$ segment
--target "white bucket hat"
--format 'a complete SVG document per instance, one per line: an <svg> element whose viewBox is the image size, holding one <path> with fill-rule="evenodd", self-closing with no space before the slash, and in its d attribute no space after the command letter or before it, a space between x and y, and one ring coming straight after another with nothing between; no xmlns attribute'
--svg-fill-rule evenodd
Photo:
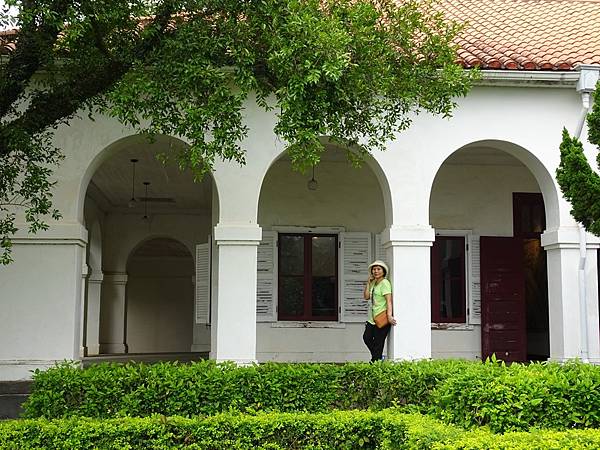
<svg viewBox="0 0 600 450"><path fill-rule="evenodd" d="M384 277L388 277L387 276L389 273L389 269L385 262L384 262L380 260L376 260L372 262L368 267L369 275L371 272L371 270L373 266L379 266L383 268L385 273L384 272Z"/></svg>

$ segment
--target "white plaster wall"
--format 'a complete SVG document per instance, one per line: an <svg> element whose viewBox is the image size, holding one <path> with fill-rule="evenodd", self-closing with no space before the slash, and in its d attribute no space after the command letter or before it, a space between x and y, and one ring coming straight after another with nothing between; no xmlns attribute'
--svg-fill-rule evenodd
<svg viewBox="0 0 600 450"><path fill-rule="evenodd" d="M374 173L365 165L359 169L353 168L348 162L323 162L316 167L315 178L318 182L318 188L314 191L308 190L307 183L312 174L302 174L292 170L288 160L280 160L271 167L264 180L259 205L259 225L266 229L276 226L342 226L347 231L358 231L381 232L385 225L382 193Z"/></svg>
<svg viewBox="0 0 600 450"><path fill-rule="evenodd" d="M193 341L194 307L194 290L192 281L194 274L193 258L189 257L173 258L175 257L149 258L133 257L128 266L127 297L127 318L126 339L129 353L190 352Z"/></svg>
<svg viewBox="0 0 600 450"><path fill-rule="evenodd" d="M561 198L553 177L559 161L558 145L562 128L574 129L581 109L580 97L573 88L476 87L467 98L458 100L459 106L452 119L435 118L427 114L418 115L410 129L393 142L387 143L387 151L374 154L388 182L391 197L385 200L390 206L388 225L398 228L437 226L429 216L430 190L439 168L448 156L465 145L481 141L498 143L526 164L535 177L546 202L549 229L574 226L567 202ZM80 305L82 264L77 244L29 247L29 242L16 240L14 265L0 269L1 322L0 327L1 356L6 360L22 361L31 357L45 358L74 356L77 338L73 337L76 312ZM119 141L133 132L107 117L98 117L93 122L82 116L71 121L71 126L59 127L55 142L67 156L56 173L55 201L64 216L60 223L51 222L52 230L33 239L56 243L71 239L79 240L84 233L73 229L83 224L83 206L87 185L95 170L110 153L119 149ZM215 179L220 201L219 218L220 223L256 224L261 184L267 170L285 147L285 143L275 137L272 131L276 112L263 113L254 104L248 103L246 111L250 133L242 145L247 151L245 168L233 163L217 161ZM103 266L112 270L125 270L127 255L143 236L183 234L178 239L187 244L204 241L194 239L188 225L194 221L188 217L174 223L156 216L151 229L119 228L118 220L108 220L105 242L111 241L104 250ZM323 216L329 212L319 210L320 218L308 211L304 217L275 217L278 213L260 211L263 222L282 223L303 219L302 224L343 225L347 223L358 228L363 225L354 213L368 206L364 197L344 199L338 198L340 216ZM594 149L585 141L586 152L593 157ZM208 226L199 233L204 237L208 234ZM258 344L264 341L259 330ZM347 201L353 208L342 207ZM317 180L326 182L318 173ZM415 336L416 341L426 336ZM563 294L575 296L577 292Z"/></svg>
<svg viewBox="0 0 600 450"><path fill-rule="evenodd" d="M430 208L431 225L437 230L470 230L477 235L492 236L513 236L513 215L512 192L539 192L539 186L530 171L515 160L513 165L498 165L444 164L437 175L432 190ZM437 358L456 358L475 359L481 357L481 327L477 325L470 325L462 327L444 330L432 329L432 357ZM477 154L478 148L469 149L469 153Z"/></svg>
<svg viewBox="0 0 600 450"><path fill-rule="evenodd" d="M383 197L379 183L373 171L366 165L357 170L345 161L329 161L325 160L316 167L315 178L318 182L318 189L314 191L307 190L307 183L312 174L302 174L291 170L289 161L282 159L272 165L265 178L261 192L259 207L259 225L265 229L280 226L341 226L347 231L366 231L374 233L380 233L385 225ZM291 322L257 323L257 360L262 361L333 361L338 362L362 360L368 361L370 356L362 340L363 323L306 324Z"/></svg>
<svg viewBox="0 0 600 450"><path fill-rule="evenodd" d="M0 380L10 380L31 378L30 370L45 368L65 359L75 359L79 356L81 308L79 301L81 290L81 267L84 255L84 248L77 244L58 244L38 245L32 242L14 246L14 263L0 268Z"/></svg>
<svg viewBox="0 0 600 450"><path fill-rule="evenodd" d="M211 212L207 210L206 214L183 215L179 214L163 214L151 215L151 222L143 221L140 214L118 214L114 213L106 215L103 239L103 271L108 272L126 273L128 259L132 252L142 243L152 238L163 237L175 239L185 245L195 259L195 245L207 242L212 226ZM193 310L189 317L189 321L193 328L193 336L194 350L207 350L210 340L210 328L193 324L194 317ZM100 333L104 341L111 342L111 337L115 332L115 325L100 321ZM139 339L135 345L139 348ZM185 351L192 350L191 345ZM149 347L143 347L147 352ZM138 282L134 280L134 284Z"/></svg>

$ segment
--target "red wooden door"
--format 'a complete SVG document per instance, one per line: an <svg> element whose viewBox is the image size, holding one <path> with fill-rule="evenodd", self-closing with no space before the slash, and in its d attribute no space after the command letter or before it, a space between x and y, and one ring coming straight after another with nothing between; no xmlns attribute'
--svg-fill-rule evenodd
<svg viewBox="0 0 600 450"><path fill-rule="evenodd" d="M518 361L525 361L527 356L526 333L526 325L525 290L522 249L522 242L521 238L505 237L481 237L480 248L482 307L482 354L483 360L495 353L497 358L507 362Z"/></svg>

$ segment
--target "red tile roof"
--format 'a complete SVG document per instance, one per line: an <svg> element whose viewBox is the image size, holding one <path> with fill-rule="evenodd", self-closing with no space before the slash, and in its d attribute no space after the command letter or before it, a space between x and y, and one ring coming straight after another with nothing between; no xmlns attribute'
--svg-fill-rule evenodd
<svg viewBox="0 0 600 450"><path fill-rule="evenodd" d="M483 69L536 70L572 70L577 64L600 64L600 0L441 0L439 6L447 17L467 24L457 41L459 48L458 54L460 63L467 68L478 66Z"/></svg>
<svg viewBox="0 0 600 450"><path fill-rule="evenodd" d="M468 23L457 40L459 61L464 67L469 68L477 66L484 69L531 70L572 70L579 64L600 64L600 0L440 0L438 8L450 19ZM0 54L7 54L14 46L15 30L11 31L0 31Z"/></svg>

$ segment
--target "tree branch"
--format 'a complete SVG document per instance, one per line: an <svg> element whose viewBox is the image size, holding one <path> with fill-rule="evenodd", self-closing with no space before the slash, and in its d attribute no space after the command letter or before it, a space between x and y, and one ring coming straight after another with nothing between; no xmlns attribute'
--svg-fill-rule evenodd
<svg viewBox="0 0 600 450"><path fill-rule="evenodd" d="M54 20L49 23L43 21L37 26L34 19L23 23L17 34L15 50L10 54L8 63L0 72L0 117L7 114L13 104L24 91L32 76L48 61L55 43L62 28L62 21ZM60 17L64 17L71 3L66 0L58 0L50 6L53 13ZM37 3L32 0L25 0L22 5L23 10L32 10Z"/></svg>

